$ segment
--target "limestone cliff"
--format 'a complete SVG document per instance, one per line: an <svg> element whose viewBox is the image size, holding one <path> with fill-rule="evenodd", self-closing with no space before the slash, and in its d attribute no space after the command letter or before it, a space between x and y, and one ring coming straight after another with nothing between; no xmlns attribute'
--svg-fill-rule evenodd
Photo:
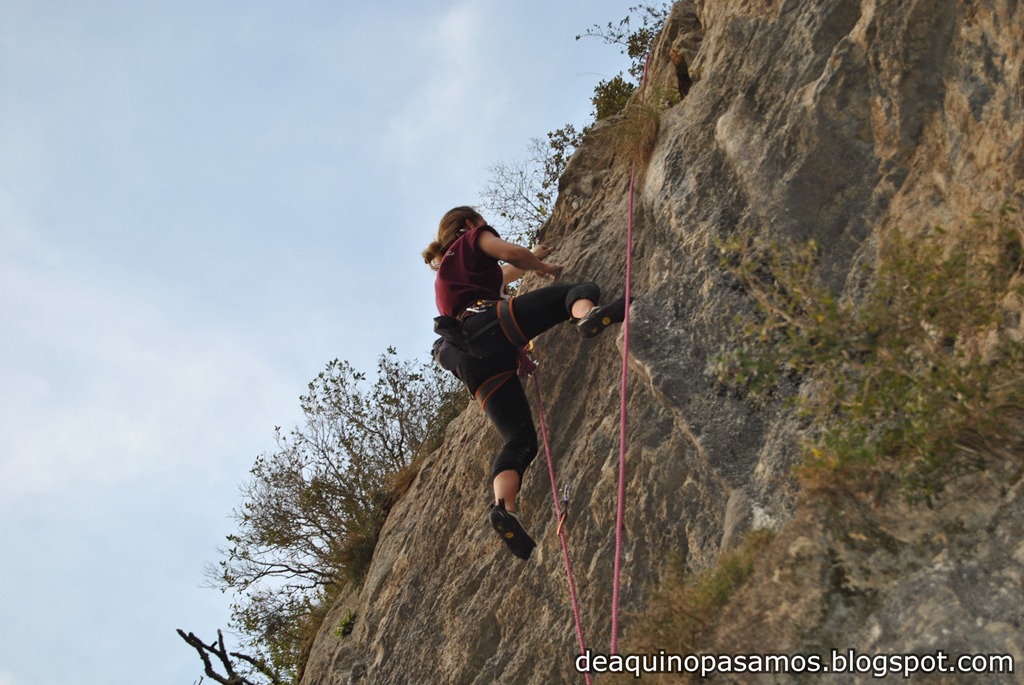
<svg viewBox="0 0 1024 685"><path fill-rule="evenodd" d="M774 527L780 534L754 579L724 614L715 642L720 648L753 651L847 648L883 653L944 646L948 651L1012 653L1023 670L1024 513L1017 469L971 480L958 492L959 505L922 513L895 502L877 510L807 501L791 477L800 425L784 405L756 404L722 389L708 370L709 358L730 338L734 312L750 305L720 264L715 242L740 228L824 245L824 274L833 284L853 287L858 264L870 263L873 238L896 226L954 225L1006 201L1024 207L1024 6L1015 0L962 1L942 0L687 0L677 3L651 57L650 92L676 88L683 98L663 112L653 156L638 176L628 408L628 477L622 599L624 615L644 607L645 591L656 584L673 558L694 569L709 566L753 527ZM543 452L525 478L520 510L540 546L525 564L509 556L486 523L489 463L498 438L473 404L450 426L444 446L430 457L387 521L366 582L340 600L321 630L302 681L307 685L410 683L582 683L572 664L578 652ZM615 334L583 342L567 326L537 340L542 388L559 479L573 488L568 527L588 647L608 651L618 449L620 346ZM616 152L614 121L596 127L570 161L545 236L570 279L596 280L611 297L622 292L630 162ZM353 633L339 640L333 629L350 610L356 617Z"/></svg>

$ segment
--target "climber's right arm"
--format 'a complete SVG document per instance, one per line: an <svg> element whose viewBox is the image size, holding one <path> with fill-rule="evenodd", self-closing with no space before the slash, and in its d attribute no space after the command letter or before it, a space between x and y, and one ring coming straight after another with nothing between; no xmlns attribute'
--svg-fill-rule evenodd
<svg viewBox="0 0 1024 685"><path fill-rule="evenodd" d="M560 265L543 262L535 253L526 248L503 240L491 232L481 232L477 242L480 250L489 256L505 262L522 271L535 271L551 278L557 277L564 268Z"/></svg>

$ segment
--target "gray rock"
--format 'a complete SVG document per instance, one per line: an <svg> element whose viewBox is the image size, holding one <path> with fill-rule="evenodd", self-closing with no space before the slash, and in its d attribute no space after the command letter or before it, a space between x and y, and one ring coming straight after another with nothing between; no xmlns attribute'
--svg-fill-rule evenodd
<svg viewBox="0 0 1024 685"><path fill-rule="evenodd" d="M650 81L659 87L682 88L682 100L663 113L653 157L637 178L632 321L629 344L627 497L621 598L625 624L674 559L693 569L709 567L751 527L775 527L780 533L757 574L721 617L714 644L741 652L857 650L860 654L930 651L1013 654L1021 671L1024 561L1024 514L1014 474L963 485L956 498L932 511L897 503L836 507L799 491L791 476L802 428L786 406L748 400L718 386L707 366L732 333L735 313L751 306L719 264L716 241L743 227L774 237L815 240L824 247L823 277L835 285L855 290L875 237L898 226L954 225L1005 201L1024 207L1024 7L1015 1L953 2L947 0L679 1L652 55ZM511 557L487 526L488 468L498 438L475 404L458 419L386 522L366 583L340 600L317 639L302 682L306 685L410 683L531 684L582 682L573 665L578 650L543 451L526 475L520 509L539 546L526 564ZM619 433L621 331L583 342L566 326L538 339L539 374L559 482L573 486L567 532L587 642L597 652L608 651ZM543 230L568 278L596 280L611 298L623 292L630 162L615 151L616 120L595 127L566 169L553 215ZM355 631L343 640L332 634L338 620L349 609L359 615ZM866 677L836 675L829 682L859 682Z"/></svg>

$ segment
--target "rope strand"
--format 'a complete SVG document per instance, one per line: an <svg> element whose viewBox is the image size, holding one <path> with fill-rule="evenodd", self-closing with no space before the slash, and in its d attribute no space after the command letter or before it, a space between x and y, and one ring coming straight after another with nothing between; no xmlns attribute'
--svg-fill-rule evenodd
<svg viewBox="0 0 1024 685"><path fill-rule="evenodd" d="M537 404L539 421L546 455L555 509L556 520L560 521L562 514L561 505L559 499L553 460L552 458L538 378L534 370L533 383ZM563 526L559 525L558 534L560 539L563 557L579 646L581 655L585 654L586 650L575 583L570 560L566 538L566 534ZM587 685L591 685L591 677L589 672L584 674Z"/></svg>
<svg viewBox="0 0 1024 685"><path fill-rule="evenodd" d="M626 241L625 292L626 307L623 323L623 341L621 383L620 424L620 446L614 556L610 654L618 655L618 646L621 563L625 509L626 481L627 413L628 366L632 265L632 241L636 172L636 161L632 166L630 178ZM561 524L563 512L559 498L554 465L552 457L538 377L534 366L531 374L536 398L539 420L548 467L556 518L559 523L557 533L560 540L579 647L581 656L586 653L586 649L575 582L569 555L565 531ZM640 98L642 103L650 57L650 51L646 59L641 83ZM590 672L584 674L587 685L592 685Z"/></svg>
<svg viewBox="0 0 1024 685"><path fill-rule="evenodd" d="M626 241L625 290L626 305L623 326L620 421L620 446L615 539L615 552L613 572L613 591L612 602L610 654L614 655L618 654L618 646L621 563L625 509L626 483L627 415L627 395L632 263L632 242L635 187L637 165L634 159L630 177ZM645 61L639 97L642 104L650 58L649 51Z"/></svg>
<svg viewBox="0 0 1024 685"><path fill-rule="evenodd" d="M628 372L630 279L631 273L631 250L627 250L625 295L627 304L625 318L623 322L623 361L621 378L620 429L620 446L615 537L615 551L613 571L613 592L612 597L610 654L614 655L618 654L618 634L619 628L618 619L620 600L620 583L626 488L627 392ZM633 195L634 180L631 176L629 210L630 219L627 223L627 244L631 246Z"/></svg>

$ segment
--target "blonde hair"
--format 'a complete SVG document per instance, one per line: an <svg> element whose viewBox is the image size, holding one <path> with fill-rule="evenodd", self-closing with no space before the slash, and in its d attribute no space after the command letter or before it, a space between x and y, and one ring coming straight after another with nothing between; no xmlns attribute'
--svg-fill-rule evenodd
<svg viewBox="0 0 1024 685"><path fill-rule="evenodd" d="M436 239L428 247L422 254L425 263L434 270L438 270L441 259L455 240L466 230L466 220L475 223L483 218L474 208L467 206L460 206L450 210L441 218Z"/></svg>

